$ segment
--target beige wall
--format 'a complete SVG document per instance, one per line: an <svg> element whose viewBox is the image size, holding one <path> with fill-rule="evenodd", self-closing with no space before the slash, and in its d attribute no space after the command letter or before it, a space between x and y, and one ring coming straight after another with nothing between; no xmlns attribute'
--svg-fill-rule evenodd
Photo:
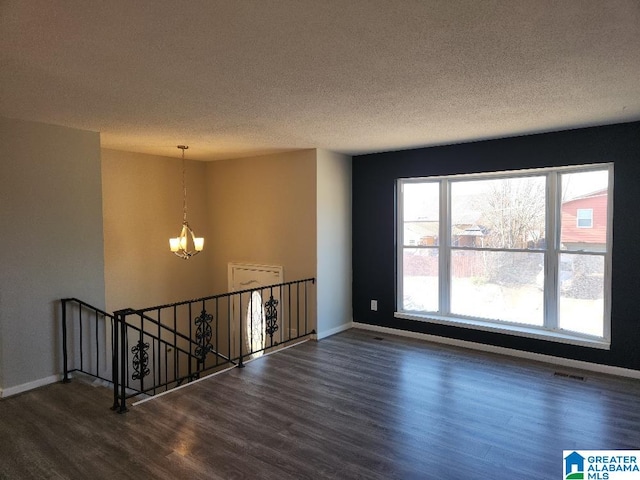
<svg viewBox="0 0 640 480"><path fill-rule="evenodd" d="M324 150L317 150L317 283L318 315L317 323L318 339L352 327L352 312L351 209L351 157Z"/></svg>
<svg viewBox="0 0 640 480"><path fill-rule="evenodd" d="M216 293L227 292L227 263L232 262L278 265L283 265L285 282L316 276L316 154L314 149L294 152L233 160L211 162L207 164L208 209L211 223L210 231L212 255L208 256L210 269L213 274L213 287Z"/></svg>
<svg viewBox="0 0 640 480"><path fill-rule="evenodd" d="M211 294L210 261L216 256L207 227L208 219L206 196L206 163L186 160L186 177L188 192L188 222L197 235L206 237L204 251L189 260L184 260L170 253L168 239L177 236L180 232L182 220L182 168L180 158L164 157L102 149L102 169L104 208L104 233L105 281L107 310L112 311L124 308L142 308Z"/></svg>
<svg viewBox="0 0 640 480"><path fill-rule="evenodd" d="M78 297L100 308L104 307L104 271L100 158L99 134L51 125L0 118L0 147L3 157L0 163L0 264L3 272L0 276L0 386L7 395L56 379L61 370L60 299L66 297Z"/></svg>
<svg viewBox="0 0 640 480"><path fill-rule="evenodd" d="M181 159L99 149L99 134L60 127L0 118L0 145L6 156L0 164L0 230L4 247L0 252L3 272L0 289L0 390L22 385L33 386L60 373L59 298L74 296L109 311L128 307L139 308L227 291L227 263L236 262L282 265L286 281L320 276L323 296L338 303L323 308L321 327L326 331L342 327L350 311L350 300L345 297L350 279L350 230L346 225L350 218L350 163L347 157L322 151L310 150L208 163L187 160L187 179L190 223L195 232L206 239L204 252L188 262L170 253L167 238L178 235L182 219ZM310 298L315 315L316 298Z"/></svg>

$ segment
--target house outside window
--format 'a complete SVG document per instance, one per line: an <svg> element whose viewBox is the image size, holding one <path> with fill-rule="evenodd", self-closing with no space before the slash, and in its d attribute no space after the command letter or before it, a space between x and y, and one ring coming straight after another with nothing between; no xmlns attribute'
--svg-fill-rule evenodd
<svg viewBox="0 0 640 480"><path fill-rule="evenodd" d="M607 349L610 341L611 226L612 164L595 165L455 176L400 179L398 185L397 317L501 332ZM584 226L589 219L590 229Z"/></svg>

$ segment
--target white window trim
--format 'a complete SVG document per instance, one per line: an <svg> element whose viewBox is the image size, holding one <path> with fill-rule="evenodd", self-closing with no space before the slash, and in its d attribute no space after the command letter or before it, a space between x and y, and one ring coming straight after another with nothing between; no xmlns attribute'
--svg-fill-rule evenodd
<svg viewBox="0 0 640 480"><path fill-rule="evenodd" d="M525 170L493 173L402 179L398 179L397 198L398 213L397 218L397 303L395 317L405 319L500 333L601 349L609 349L611 334L611 267L613 200L613 163ZM545 275L549 280L545 286L544 317L544 326L540 327L479 318L471 318L459 316L450 313L450 296L448 290L450 283L450 263L451 253L454 249L450 241L451 229L449 224L450 200L450 179L461 180L531 176L547 174L547 205L554 205L555 209L548 207L546 214L547 247L545 251ZM558 328L557 313L559 306L556 284L559 256L564 250L560 247L561 207L562 209L560 178L562 174L583 172L608 169L608 209L607 248L605 254L598 254L604 257L604 280L603 337L595 337ZM439 312L419 312L402 310L403 294L403 254L405 246L403 239L403 184L424 182L440 182L440 242L437 248L439 253Z"/></svg>
<svg viewBox="0 0 640 480"><path fill-rule="evenodd" d="M426 313L425 314L414 312L395 312L394 317L404 319L449 326L463 327L468 329L498 333L509 334L516 336L549 341L601 349L610 350L610 341L601 338L582 335L572 332L560 330L556 331L549 331L540 329L533 326L519 325L506 322L499 322L472 318L454 317L442 317Z"/></svg>

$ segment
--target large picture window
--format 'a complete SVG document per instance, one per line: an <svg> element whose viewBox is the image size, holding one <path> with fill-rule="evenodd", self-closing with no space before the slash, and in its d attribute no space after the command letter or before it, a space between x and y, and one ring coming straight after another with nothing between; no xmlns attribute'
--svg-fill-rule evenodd
<svg viewBox="0 0 640 480"><path fill-rule="evenodd" d="M610 303L611 209L613 166L608 164L442 177L402 179L398 181L398 254L397 317L453 324L608 349L610 336Z"/></svg>

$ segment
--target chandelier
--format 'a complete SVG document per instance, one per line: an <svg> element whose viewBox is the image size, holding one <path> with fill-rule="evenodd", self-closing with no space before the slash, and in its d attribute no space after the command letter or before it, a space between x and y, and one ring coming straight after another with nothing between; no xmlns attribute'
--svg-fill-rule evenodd
<svg viewBox="0 0 640 480"><path fill-rule="evenodd" d="M204 244L204 237L196 237L193 231L187 221L187 193L185 177L185 151L189 147L184 145L179 145L176 147L182 150L182 175L183 197L183 219L181 232L179 236L174 238L169 238L170 250L177 256L184 259L188 259L202 251ZM193 247L193 250L190 249L190 243Z"/></svg>

